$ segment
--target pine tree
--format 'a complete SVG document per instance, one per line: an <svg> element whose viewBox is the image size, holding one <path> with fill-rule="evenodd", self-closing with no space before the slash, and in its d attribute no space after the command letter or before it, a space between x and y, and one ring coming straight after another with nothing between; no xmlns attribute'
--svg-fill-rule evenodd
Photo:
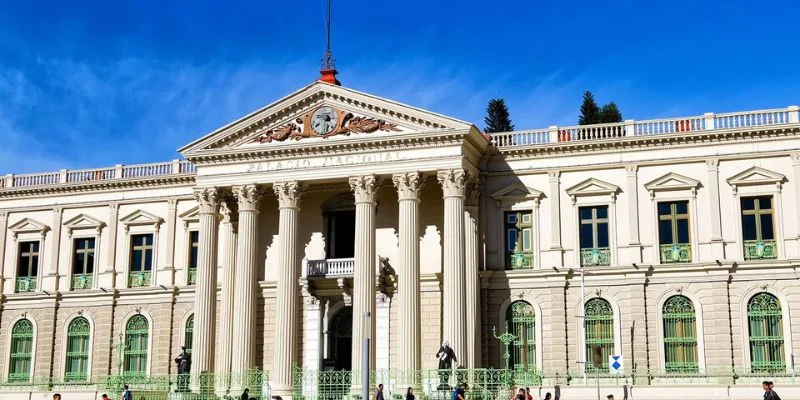
<svg viewBox="0 0 800 400"><path fill-rule="evenodd" d="M602 107L600 112L601 116L601 123L614 123L623 122L623 117L618 107L615 102L610 102Z"/></svg>
<svg viewBox="0 0 800 400"><path fill-rule="evenodd" d="M492 99L488 102L487 109L487 115L484 120L486 124L485 133L505 132L514 131L514 126L511 121L508 109L503 99Z"/></svg>
<svg viewBox="0 0 800 400"><path fill-rule="evenodd" d="M583 95L583 101L581 105L580 110L579 125L586 125L600 123L601 121L601 111L594 98L593 94L589 91L585 91Z"/></svg>

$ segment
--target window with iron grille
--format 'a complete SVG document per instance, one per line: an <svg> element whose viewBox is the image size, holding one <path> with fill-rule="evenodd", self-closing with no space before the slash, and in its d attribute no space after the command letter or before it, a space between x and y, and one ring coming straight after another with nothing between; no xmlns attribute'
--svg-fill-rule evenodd
<svg viewBox="0 0 800 400"><path fill-rule="evenodd" d="M507 269L528 269L532 268L533 262L533 250L532 213L529 211L513 211L504 213L505 239L505 257Z"/></svg>
<svg viewBox="0 0 800 400"><path fill-rule="evenodd" d="M17 275L16 278L16 292L31 292L36 290L37 284L38 271L40 252L40 241L27 241L19 243L18 250Z"/></svg>
<svg viewBox="0 0 800 400"><path fill-rule="evenodd" d="M71 289L75 290L80 289L90 289L92 286L95 261L95 245L96 241L95 238L76 238L73 243L72 277L71 278Z"/></svg>
<svg viewBox="0 0 800 400"><path fill-rule="evenodd" d="M691 249L689 229L689 205L688 201L674 201L672 202L659 202L657 206L658 212L658 222L660 253L661 263L691 262Z"/></svg>
<svg viewBox="0 0 800 400"><path fill-rule="evenodd" d="M586 368L587 372L607 372L608 368L601 368L597 370L593 362L593 357L598 347L600 354L600 362L605 365L609 356L613 355L615 342L614 333L614 318L613 311L609 302L601 298L593 298L585 303L584 319L585 337L585 349L587 357Z"/></svg>
<svg viewBox="0 0 800 400"><path fill-rule="evenodd" d="M748 312L749 339L752 373L772 373L785 372L786 368L785 360L782 315L781 305L777 298L770 293L762 292L753 296L748 303L747 314Z"/></svg>
<svg viewBox="0 0 800 400"><path fill-rule="evenodd" d="M772 196L759 196L757 197L745 197L741 198L741 216L744 256L745 260L754 259L773 259L777 258L777 243L775 237L773 200Z"/></svg>
<svg viewBox="0 0 800 400"><path fill-rule="evenodd" d="M65 366L65 382L77 382L86 381L88 377L88 363L90 331L90 325L87 319L83 317L77 317L70 322L67 332L67 350Z"/></svg>
<svg viewBox="0 0 800 400"><path fill-rule="evenodd" d="M188 274L188 284L192 285L196 284L196 274L198 262L199 236L199 231L190 231L189 236L190 238Z"/></svg>
<svg viewBox="0 0 800 400"><path fill-rule="evenodd" d="M509 307L506 314L506 321L509 333L516 337L511 347L511 352L510 364L511 368L523 370L528 370L535 369L536 365L536 360L535 311L533 306L525 301L514 301Z"/></svg>
<svg viewBox="0 0 800 400"><path fill-rule="evenodd" d="M588 207L580 207L578 211L579 215L579 236L581 265L586 266L593 266L610 265L609 228L608 206L590 206Z"/></svg>
<svg viewBox="0 0 800 400"><path fill-rule="evenodd" d="M193 336L194 318L193 314L189 316L186 322L184 334L184 345L186 348L187 353L191 353L192 349Z"/></svg>
<svg viewBox="0 0 800 400"><path fill-rule="evenodd" d="M686 297L681 295L677 295L669 298L663 306L663 315L665 358L665 370L669 373L693 373L698 372L697 340L696 325L696 314L692 301Z"/></svg>
<svg viewBox="0 0 800 400"><path fill-rule="evenodd" d="M23 319L18 321L13 325L11 333L11 339L10 354L8 382L26 382L30 381L32 364L33 338L33 324L27 319Z"/></svg>
<svg viewBox="0 0 800 400"><path fill-rule="evenodd" d="M126 325L125 331L124 370L124 374L128 376L145 376L147 369L147 365L149 353L148 345L149 337L149 324L146 318L141 315L135 315L129 319Z"/></svg>
<svg viewBox="0 0 800 400"><path fill-rule="evenodd" d="M152 275L154 242L154 238L152 234L139 234L131 236L130 265L128 286L132 287L149 286L151 283Z"/></svg>

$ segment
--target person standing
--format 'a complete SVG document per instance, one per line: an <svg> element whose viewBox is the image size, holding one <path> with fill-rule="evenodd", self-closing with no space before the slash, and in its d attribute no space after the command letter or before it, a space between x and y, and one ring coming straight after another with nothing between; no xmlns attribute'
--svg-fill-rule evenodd
<svg viewBox="0 0 800 400"><path fill-rule="evenodd" d="M415 400L415 396L414 396L412 387L408 387L406 396L406 400Z"/></svg>
<svg viewBox="0 0 800 400"><path fill-rule="evenodd" d="M525 387L526 400L533 400L532 396L530 392L530 388L529 387Z"/></svg>
<svg viewBox="0 0 800 400"><path fill-rule="evenodd" d="M379 384L375 395L374 400L385 400L383 392L384 386L383 384Z"/></svg>
<svg viewBox="0 0 800 400"><path fill-rule="evenodd" d="M777 393L772 389L774 389L774 385L772 381L765 381L762 383L762 387L764 390L763 400L780 400L780 398Z"/></svg>
<svg viewBox="0 0 800 400"><path fill-rule="evenodd" d="M245 388L241 396L241 400L248 400L250 399L249 394L249 388Z"/></svg>
<svg viewBox="0 0 800 400"><path fill-rule="evenodd" d="M515 397L514 400L526 400L526 393L524 388L520 388L519 387L518 392Z"/></svg>
<svg viewBox="0 0 800 400"><path fill-rule="evenodd" d="M550 392L547 392L544 398L544 400L552 400L552 396Z"/></svg>
<svg viewBox="0 0 800 400"><path fill-rule="evenodd" d="M130 390L128 385L124 385L123 389L122 399L120 400L133 400L133 396L131 391Z"/></svg>
<svg viewBox="0 0 800 400"><path fill-rule="evenodd" d="M104 394L101 396L101 400L110 400L107 394Z"/></svg>
<svg viewBox="0 0 800 400"><path fill-rule="evenodd" d="M61 395L59 393L55 393L54 395L53 393L53 400L61 400Z"/></svg>

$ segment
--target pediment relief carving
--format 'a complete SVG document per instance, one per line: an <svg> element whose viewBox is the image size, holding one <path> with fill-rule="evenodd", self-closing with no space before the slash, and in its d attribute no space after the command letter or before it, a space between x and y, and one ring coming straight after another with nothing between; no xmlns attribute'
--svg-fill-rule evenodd
<svg viewBox="0 0 800 400"><path fill-rule="evenodd" d="M39 233L43 239L46 234L46 232L50 230L50 227L44 224L27 217L11 225L8 229L12 232L12 236L15 241L19 234L32 233Z"/></svg>
<svg viewBox="0 0 800 400"><path fill-rule="evenodd" d="M734 194L737 192L739 186L767 185L774 184L779 191L782 184L786 179L785 175L756 166L754 166L739 173L731 177L726 180L733 190Z"/></svg>
<svg viewBox="0 0 800 400"><path fill-rule="evenodd" d="M71 236L75 230L81 230L85 229L88 230L90 229L95 231L99 234L105 226L106 224L99 220L85 214L80 214L75 217L67 221L63 224L67 229L68 236Z"/></svg>
<svg viewBox="0 0 800 400"><path fill-rule="evenodd" d="M163 219L145 211L141 210L138 210L119 220L125 225L126 234L131 226L136 226L153 225L156 231L158 230L160 226L164 221Z"/></svg>
<svg viewBox="0 0 800 400"><path fill-rule="evenodd" d="M649 191L651 198L654 198L656 192L665 191L671 191L690 190L695 197L697 189L700 185L700 181L672 172L671 172L645 184L645 188Z"/></svg>
<svg viewBox="0 0 800 400"><path fill-rule="evenodd" d="M543 192L537 190L529 187L521 183L515 183L493 193L491 196L495 201L501 201L505 200L514 201L539 200L543 196Z"/></svg>
<svg viewBox="0 0 800 400"><path fill-rule="evenodd" d="M400 127L395 123L362 115L358 115L338 108L327 106L321 106L297 118L293 121L274 128L267 128L259 130L253 139L247 141L247 143L270 143L274 141L280 142L291 139L296 140L307 138L319 138L326 139L333 136L347 136L351 134L372 133L380 131L387 132L397 132L410 131L409 129Z"/></svg>
<svg viewBox="0 0 800 400"><path fill-rule="evenodd" d="M571 198L574 205L577 197L607 195L611 196L611 200L615 200L616 196L620 189L619 187L610 183L594 178L589 178L567 189L567 193Z"/></svg>

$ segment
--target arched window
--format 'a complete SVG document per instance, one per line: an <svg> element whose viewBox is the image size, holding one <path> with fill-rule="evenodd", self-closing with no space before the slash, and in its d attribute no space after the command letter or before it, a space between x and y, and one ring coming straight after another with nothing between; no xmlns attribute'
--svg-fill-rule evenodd
<svg viewBox="0 0 800 400"><path fill-rule="evenodd" d="M33 324L27 319L22 319L15 323L12 328L11 335L11 348L9 364L9 371L8 382L26 382L30 380L32 362L33 340Z"/></svg>
<svg viewBox="0 0 800 400"><path fill-rule="evenodd" d="M510 350L511 355L510 362L510 368L527 370L535 367L536 358L535 315L535 311L532 305L524 301L514 301L508 308L506 315L506 320L509 332L516 337Z"/></svg>
<svg viewBox="0 0 800 400"><path fill-rule="evenodd" d="M130 376L145 376L147 370L148 352L149 330L149 324L146 318L141 315L135 315L129 319L126 325L125 334L124 367L124 374Z"/></svg>
<svg viewBox="0 0 800 400"><path fill-rule="evenodd" d="M65 367L65 382L75 382L86 381L88 377L88 356L89 350L90 328L88 320L83 317L79 317L72 320L68 326L67 335L67 349Z"/></svg>
<svg viewBox="0 0 800 400"><path fill-rule="evenodd" d="M670 373L698 372L696 320L696 312L690 299L681 295L671 296L665 303L663 309L664 344L665 348L665 371Z"/></svg>
<svg viewBox="0 0 800 400"><path fill-rule="evenodd" d="M769 293L763 292L755 295L750 299L747 309L749 330L749 338L752 372L762 372L769 373L782 372L786 370L784 350L784 344L781 305L777 298Z"/></svg>
<svg viewBox="0 0 800 400"><path fill-rule="evenodd" d="M614 338L614 320L613 311L609 302L601 298L595 298L585 302L585 312L584 321L585 335L586 369L589 372L595 372L594 359L599 356L602 366L606 364L609 356L613 354L615 341ZM601 367L600 371L607 371L607 369Z"/></svg>
<svg viewBox="0 0 800 400"><path fill-rule="evenodd" d="M188 317L186 323L184 333L184 346L186 347L187 353L191 353L192 349L193 334L194 320L194 316L193 314Z"/></svg>

